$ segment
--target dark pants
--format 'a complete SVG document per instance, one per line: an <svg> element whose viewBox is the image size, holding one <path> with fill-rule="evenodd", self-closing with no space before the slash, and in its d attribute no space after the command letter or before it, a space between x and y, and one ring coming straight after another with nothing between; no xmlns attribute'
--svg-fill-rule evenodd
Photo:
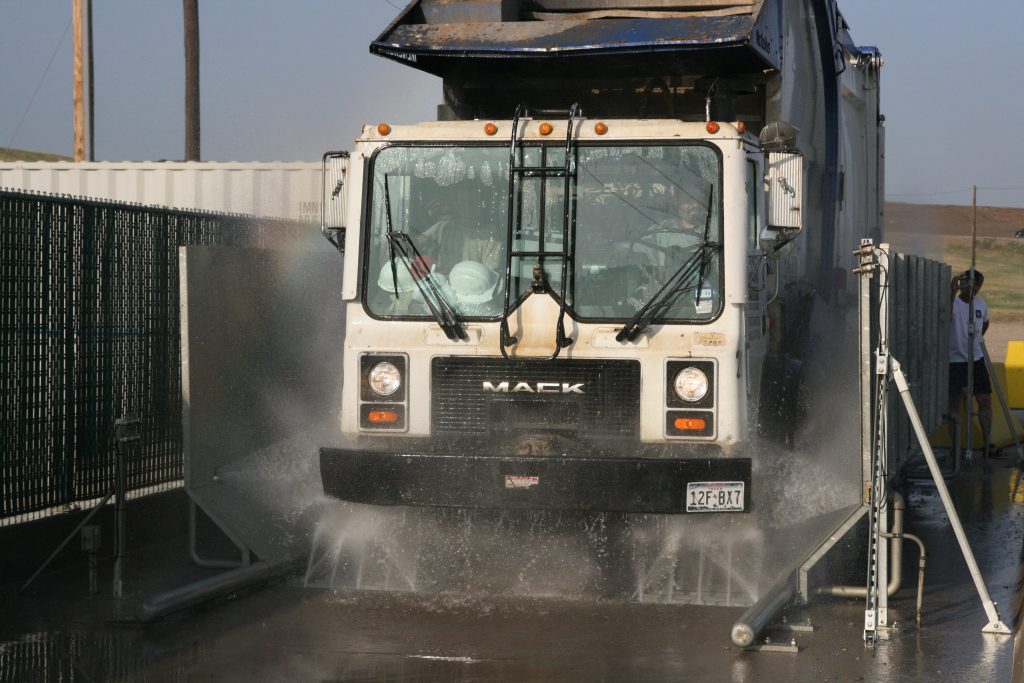
<svg viewBox="0 0 1024 683"><path fill-rule="evenodd" d="M953 363L952 361L949 365L949 392L959 395L967 386L968 362ZM973 361L973 390L975 395L992 393L991 385L984 358Z"/></svg>

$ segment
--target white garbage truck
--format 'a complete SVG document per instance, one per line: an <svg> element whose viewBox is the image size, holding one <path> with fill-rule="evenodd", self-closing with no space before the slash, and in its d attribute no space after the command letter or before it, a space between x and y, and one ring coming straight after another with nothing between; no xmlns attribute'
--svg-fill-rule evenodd
<svg viewBox="0 0 1024 683"><path fill-rule="evenodd" d="M443 78L443 98L436 121L399 126L385 113L363 128L351 151L325 154L324 233L343 253L344 389L340 417L344 443L320 449L320 465L325 494L372 505L571 510L716 516L751 512L756 457L779 457L753 445L764 438L782 452L793 440L803 412L801 384L814 308L849 306L854 291L853 254L863 236L879 236L882 223L883 117L879 114L879 51L855 45L834 0L416 0L372 43L370 51Z"/></svg>

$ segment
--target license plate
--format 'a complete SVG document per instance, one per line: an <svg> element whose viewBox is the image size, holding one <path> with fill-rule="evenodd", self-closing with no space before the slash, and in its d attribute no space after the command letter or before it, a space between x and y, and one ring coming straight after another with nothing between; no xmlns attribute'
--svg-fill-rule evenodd
<svg viewBox="0 0 1024 683"><path fill-rule="evenodd" d="M745 486L744 482L688 482L686 493L686 512L744 511L744 496Z"/></svg>

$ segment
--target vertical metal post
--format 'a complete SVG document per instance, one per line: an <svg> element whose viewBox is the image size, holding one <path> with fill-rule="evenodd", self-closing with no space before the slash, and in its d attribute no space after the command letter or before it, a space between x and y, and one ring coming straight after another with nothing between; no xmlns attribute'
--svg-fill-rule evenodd
<svg viewBox="0 0 1024 683"><path fill-rule="evenodd" d="M888 258L883 250L876 250L871 239L864 239L855 254L859 259L859 266L853 270L860 275L860 345L861 437L863 492L863 501L868 507L869 549L868 547L864 639L869 644L875 644L878 629L887 624L887 545L879 535L887 528L884 504L885 499L884 462L888 437L886 430L888 406L886 391L884 360L887 356L888 310ZM877 270L887 276L878 280L878 304L871 295L872 275ZM874 320L878 320L878 349L872 348L871 329Z"/></svg>
<svg viewBox="0 0 1024 683"><path fill-rule="evenodd" d="M115 513L115 555L112 597L119 598L123 597L123 589L124 567L126 555L126 498L128 487L128 467L130 454L137 451L140 441L140 433L141 420L133 417L123 417L115 422L115 496L116 500Z"/></svg>
<svg viewBox="0 0 1024 683"><path fill-rule="evenodd" d="M87 553L89 573L88 575L89 595L94 597L98 592L98 552L100 548L101 527L97 525L90 525L82 528L81 533L81 549Z"/></svg>
<svg viewBox="0 0 1024 683"><path fill-rule="evenodd" d="M879 273L886 274L878 281L878 345L875 360L876 403L877 409L874 433L874 454L871 474L870 527L873 564L871 568L865 635L871 625L871 642L877 639L877 630L889 628L887 606L888 601L889 545L881 536L888 530L887 480L889 449L889 401L887 375L887 364L891 334L889 282L896 264L890 261L888 253L885 248L875 250Z"/></svg>

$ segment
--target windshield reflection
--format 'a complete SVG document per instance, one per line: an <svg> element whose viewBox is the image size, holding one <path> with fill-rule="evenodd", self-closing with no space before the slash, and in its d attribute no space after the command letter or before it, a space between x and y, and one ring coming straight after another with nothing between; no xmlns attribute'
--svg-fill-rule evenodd
<svg viewBox="0 0 1024 683"><path fill-rule="evenodd" d="M511 301L527 294L539 259L551 292L559 293L563 267L559 258L508 257L508 210L512 209L512 250L559 252L575 221L576 244L567 249L572 256L565 296L570 313L578 319L625 321L634 317L697 253L703 263L699 273L673 286L674 296L658 308L656 320L705 321L713 319L721 309L720 250L704 247L721 244L720 161L715 148L702 144L579 147L573 163L576 173L570 187L569 216L565 216L564 179L529 177L517 181L510 203L507 147L386 147L374 157L366 264L368 274L365 301L369 313L385 317L429 317L430 311L417 278L427 277L461 319L495 319L502 314L505 273L511 273ZM389 218L394 231L406 234L423 258L417 269L391 269L386 232ZM564 148L529 147L520 163L550 166L564 164ZM384 176L389 184L389 208L384 201Z"/></svg>

